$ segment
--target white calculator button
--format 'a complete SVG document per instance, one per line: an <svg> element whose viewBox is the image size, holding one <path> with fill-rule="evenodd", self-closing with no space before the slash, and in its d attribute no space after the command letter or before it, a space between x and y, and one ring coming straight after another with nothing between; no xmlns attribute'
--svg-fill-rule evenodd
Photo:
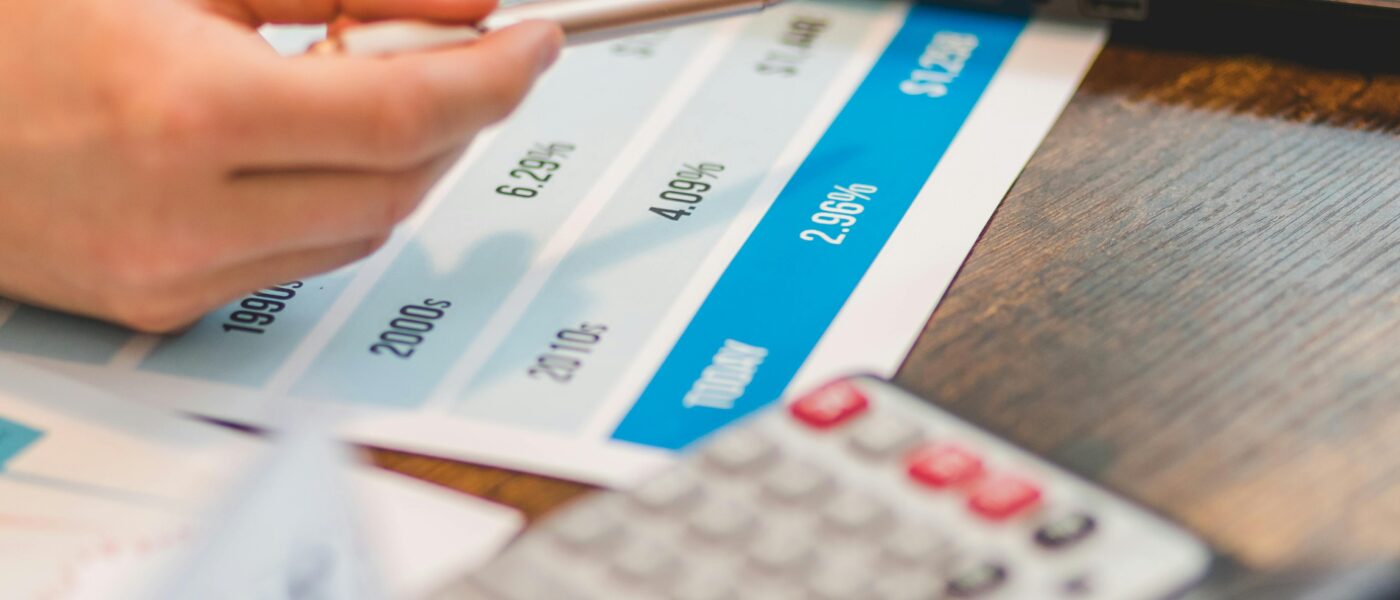
<svg viewBox="0 0 1400 600"><path fill-rule="evenodd" d="M587 598L587 593L564 579L558 577L557 573L551 570L538 568L539 562L527 554L518 553L513 556L491 563L489 567L479 571L473 581L474 586L488 593L490 598L502 600L536 600L544 598L563 600L583 600Z"/></svg>
<svg viewBox="0 0 1400 600"><path fill-rule="evenodd" d="M715 570L693 570L680 578L671 589L669 595L670 600L729 600L735 596L735 579L732 574Z"/></svg>
<svg viewBox="0 0 1400 600"><path fill-rule="evenodd" d="M1096 592L1096 588L1093 578L1086 574L1081 573L1064 579L1059 585L1060 596L1064 598L1087 598L1095 596Z"/></svg>
<svg viewBox="0 0 1400 600"><path fill-rule="evenodd" d="M891 512L880 500L864 494L847 490L830 501L822 508L822 515L825 522L840 530L861 535L873 535L881 532L891 517Z"/></svg>
<svg viewBox="0 0 1400 600"><path fill-rule="evenodd" d="M868 569L860 569L847 566L824 566L816 570L807 582L811 597L822 600L854 600L867 598L873 585L873 580Z"/></svg>
<svg viewBox="0 0 1400 600"><path fill-rule="evenodd" d="M590 502L577 508L570 509L564 514L549 521L547 527L561 542L574 549L585 550L596 549L610 545L622 536L622 525L607 507L598 502Z"/></svg>
<svg viewBox="0 0 1400 600"><path fill-rule="evenodd" d="M636 582L659 583L675 575L677 568L680 564L673 552L664 546L653 542L639 540L635 540L626 545L613 556L612 565L613 569L619 576Z"/></svg>
<svg viewBox="0 0 1400 600"><path fill-rule="evenodd" d="M761 579L756 581L746 580L739 586L737 598L741 600L808 600L808 594L799 584L786 580Z"/></svg>
<svg viewBox="0 0 1400 600"><path fill-rule="evenodd" d="M786 502L797 503L819 499L831 486L833 479L824 469L812 463L801 460L791 460L779 465L766 474L763 486L764 491L774 498Z"/></svg>
<svg viewBox="0 0 1400 600"><path fill-rule="evenodd" d="M895 563L908 566L917 566L923 568L936 568L945 566L952 555L952 545L945 537L929 529L916 526L901 526L889 534L883 541L883 552L885 557Z"/></svg>
<svg viewBox="0 0 1400 600"><path fill-rule="evenodd" d="M704 448L703 453L706 460L711 464L723 470L731 472L745 472L754 471L765 466L774 458L778 451L774 443L753 429L737 429L720 435L715 441Z"/></svg>
<svg viewBox="0 0 1400 600"><path fill-rule="evenodd" d="M942 597L943 582L932 573L921 571L910 571L882 575L877 578L872 587L872 595L875 600L936 600Z"/></svg>
<svg viewBox="0 0 1400 600"><path fill-rule="evenodd" d="M881 459L891 457L922 440L923 430L915 423L886 414L875 413L853 426L849 443L850 447L858 453L870 458Z"/></svg>
<svg viewBox="0 0 1400 600"><path fill-rule="evenodd" d="M989 596L1004 585L1009 576L1008 570L997 561L983 561L970 564L954 572L953 576L949 579L946 590L949 597L958 599L969 598L983 598Z"/></svg>
<svg viewBox="0 0 1400 600"><path fill-rule="evenodd" d="M674 509L686 509L703 496L703 488L700 480L690 468L681 466L669 470L645 482L632 492L632 499L641 506L658 512Z"/></svg>
<svg viewBox="0 0 1400 600"><path fill-rule="evenodd" d="M780 527L768 529L759 533L749 545L747 554L752 563L763 570L776 572L797 570L809 562L814 552L812 535L807 531L796 527Z"/></svg>
<svg viewBox="0 0 1400 600"><path fill-rule="evenodd" d="M741 538L752 530L757 520L750 508L735 501L724 499L716 499L706 503L691 514L689 521L690 528L697 534L713 541L726 541Z"/></svg>

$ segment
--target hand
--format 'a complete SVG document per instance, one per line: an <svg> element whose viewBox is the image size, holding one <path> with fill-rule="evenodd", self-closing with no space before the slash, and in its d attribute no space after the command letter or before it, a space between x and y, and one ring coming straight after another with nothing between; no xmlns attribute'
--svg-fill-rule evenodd
<svg viewBox="0 0 1400 600"><path fill-rule="evenodd" d="M474 21L495 8L490 0L7 0L0 26L0 295L156 332L180 328L221 304L262 287L328 270L359 259L376 249L483 127L505 117L558 54L563 37L556 26L531 22L488 35L470 46L382 58L278 57L254 30L264 23L322 23L337 19L421 18L443 21Z"/></svg>

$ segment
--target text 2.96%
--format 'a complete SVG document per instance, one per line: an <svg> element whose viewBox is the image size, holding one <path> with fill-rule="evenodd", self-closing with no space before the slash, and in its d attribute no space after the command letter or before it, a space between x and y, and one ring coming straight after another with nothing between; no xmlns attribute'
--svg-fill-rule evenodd
<svg viewBox="0 0 1400 600"><path fill-rule="evenodd" d="M819 206L819 211L811 216L811 222L826 227L819 229L806 229L799 234L802 240L821 242L832 245L841 245L858 222L857 215L863 213L866 207L864 202L871 200L878 189L875 185L857 183L849 185L836 185Z"/></svg>

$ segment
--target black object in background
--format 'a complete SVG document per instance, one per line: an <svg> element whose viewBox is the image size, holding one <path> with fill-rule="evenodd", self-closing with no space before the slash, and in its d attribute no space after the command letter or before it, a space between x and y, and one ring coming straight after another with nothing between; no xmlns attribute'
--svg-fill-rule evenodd
<svg viewBox="0 0 1400 600"><path fill-rule="evenodd" d="M1218 559L1211 575L1200 587L1184 595L1181 600L1400 600L1400 562L1375 562L1328 570L1295 570L1275 572L1250 572L1232 564L1228 559Z"/></svg>
<svg viewBox="0 0 1400 600"><path fill-rule="evenodd" d="M935 0L943 3L973 8L1022 12L1032 7L1086 17L1138 21L1184 10L1191 11L1210 10L1215 8L1233 6L1255 11L1276 11L1400 18L1400 0Z"/></svg>

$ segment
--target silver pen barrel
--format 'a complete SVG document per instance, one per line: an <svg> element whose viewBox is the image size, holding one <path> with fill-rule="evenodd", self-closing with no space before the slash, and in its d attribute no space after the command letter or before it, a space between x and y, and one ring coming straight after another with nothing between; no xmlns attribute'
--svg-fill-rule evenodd
<svg viewBox="0 0 1400 600"><path fill-rule="evenodd" d="M503 7L491 14L478 24L478 28L487 32L529 20L544 20L558 23L564 30L567 43L574 44L618 38L656 30L759 11L768 6L776 4L776 0L542 0Z"/></svg>
<svg viewBox="0 0 1400 600"><path fill-rule="evenodd" d="M529 20L551 21L560 25L564 31L567 43L573 44L619 38L655 30L760 11L781 0L540 0L500 8L476 25L449 25L410 20L395 20L376 22L350 28L315 45L308 52L318 54L382 55L472 42L485 33Z"/></svg>

